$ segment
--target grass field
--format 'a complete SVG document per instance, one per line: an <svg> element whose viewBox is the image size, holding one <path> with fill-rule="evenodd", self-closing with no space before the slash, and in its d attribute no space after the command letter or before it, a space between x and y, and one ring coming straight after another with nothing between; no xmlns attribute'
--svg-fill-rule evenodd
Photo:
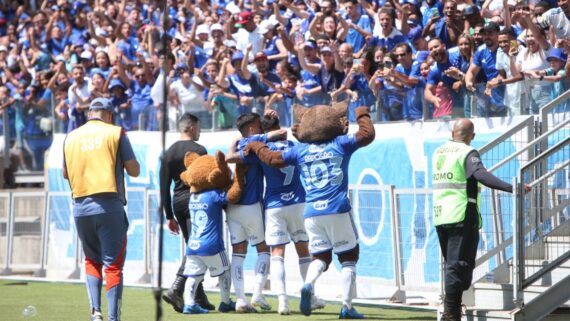
<svg viewBox="0 0 570 321"><path fill-rule="evenodd" d="M89 309L86 290L83 284L46 283L38 282L25 282L6 280L0 280L0 320L13 321L89 321ZM298 300L293 298L289 301L294 314L287 316L280 316L274 311L255 314L223 314L216 312L207 315L191 316L179 314L173 311L169 305L163 304L163 321L190 320L212 320L243 321L247 320L272 321L283 320L287 321L298 320L337 320L340 309L340 303L330 302L325 309L318 310L310 317L306 317L298 313ZM155 321L155 302L151 290L142 288L125 288L123 296L122 315L122 321ZM403 309L361 306L356 305L357 310L362 313L370 320L436 320L435 312L421 312ZM22 312L29 304L36 308L37 314L33 317L23 317ZM217 306L219 302L219 293L208 293L210 300ZM275 310L277 304L276 299L272 297L267 297ZM103 293L103 312L106 317L106 302Z"/></svg>

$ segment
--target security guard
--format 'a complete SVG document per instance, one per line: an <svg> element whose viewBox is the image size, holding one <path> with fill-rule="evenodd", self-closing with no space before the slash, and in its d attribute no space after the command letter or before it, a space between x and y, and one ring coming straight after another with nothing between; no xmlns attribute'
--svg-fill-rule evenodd
<svg viewBox="0 0 570 321"><path fill-rule="evenodd" d="M473 123L467 119L458 119L453 126L452 139L441 146L434 152L432 161L433 215L441 249L445 262L445 289L444 310L441 320L450 321L461 321L461 312L462 292L468 289L471 284L479 238L479 229L481 225L481 220L478 208L478 182L490 188L512 193L512 185L499 179L487 171L481 162L479 152L469 145L475 136Z"/></svg>
<svg viewBox="0 0 570 321"><path fill-rule="evenodd" d="M106 277L106 289L108 304L108 321L119 321L122 292L123 277L122 272L126 252L128 220L124 208L126 204L124 185L124 169L131 176L135 177L139 175L140 167L136 159L131 145L123 129L113 124L113 106L110 100L105 98L97 98L89 104L89 121L68 134L64 143L64 156L63 177L69 180L73 199L73 212L77 230L85 255L86 282L91 308L91 321L103 320L101 312L101 298L102 272L103 266Z"/></svg>

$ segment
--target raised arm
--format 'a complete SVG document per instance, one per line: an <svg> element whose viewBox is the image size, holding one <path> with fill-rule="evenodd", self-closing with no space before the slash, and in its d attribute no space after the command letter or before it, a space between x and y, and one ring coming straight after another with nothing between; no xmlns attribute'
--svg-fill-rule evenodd
<svg viewBox="0 0 570 321"><path fill-rule="evenodd" d="M374 140L375 136L375 130L370 116L368 107L361 106L355 109L356 118L359 128L355 135L356 135L356 141L359 147L363 147L368 145Z"/></svg>

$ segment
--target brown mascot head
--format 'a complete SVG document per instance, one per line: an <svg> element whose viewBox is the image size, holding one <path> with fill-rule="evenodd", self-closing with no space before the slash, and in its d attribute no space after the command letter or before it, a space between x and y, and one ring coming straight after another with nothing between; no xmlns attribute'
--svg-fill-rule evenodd
<svg viewBox="0 0 570 321"><path fill-rule="evenodd" d="M336 103L331 106L327 105L318 105L308 108L298 105L294 105L294 113L298 123L294 124L292 128L293 135L301 142L309 143L316 142L323 142L331 140L338 136L348 133L348 120L347 116L348 104L348 100L342 102Z"/></svg>
<svg viewBox="0 0 570 321"><path fill-rule="evenodd" d="M231 171L226 162L225 156L221 151L217 151L215 156L209 155L197 155L199 154L189 152L185 154L184 163L186 170L181 173L180 177L183 182L190 187L190 192L197 193L209 189L227 189L232 185Z"/></svg>

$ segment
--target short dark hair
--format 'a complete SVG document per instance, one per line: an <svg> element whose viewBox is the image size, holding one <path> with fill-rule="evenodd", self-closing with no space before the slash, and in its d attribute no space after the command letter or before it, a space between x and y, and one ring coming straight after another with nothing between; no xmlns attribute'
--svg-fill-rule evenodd
<svg viewBox="0 0 570 321"><path fill-rule="evenodd" d="M239 116L236 121L236 125L241 134L243 135L248 134L244 132L246 127L256 121L260 119L260 115L256 113L251 112L247 113L246 113Z"/></svg>
<svg viewBox="0 0 570 321"><path fill-rule="evenodd" d="M272 130L276 130L280 128L279 124L279 120L278 116L274 115L264 115L261 119L261 126L264 132L267 132Z"/></svg>
<svg viewBox="0 0 570 321"><path fill-rule="evenodd" d="M501 30L500 30L498 34L501 35L507 35L513 37L515 37L515 35L514 31L510 28L505 28Z"/></svg>
<svg viewBox="0 0 570 321"><path fill-rule="evenodd" d="M193 126L199 123L199 118L192 114L188 112L185 112L180 118L178 121L178 128L181 133L188 133L189 129Z"/></svg>
<svg viewBox="0 0 570 321"><path fill-rule="evenodd" d="M405 42L400 42L402 43L398 43L393 49L392 52L395 52L395 50L402 47L404 48L406 53L412 53L412 49L410 45L409 44ZM449 1L451 0L447 0Z"/></svg>

